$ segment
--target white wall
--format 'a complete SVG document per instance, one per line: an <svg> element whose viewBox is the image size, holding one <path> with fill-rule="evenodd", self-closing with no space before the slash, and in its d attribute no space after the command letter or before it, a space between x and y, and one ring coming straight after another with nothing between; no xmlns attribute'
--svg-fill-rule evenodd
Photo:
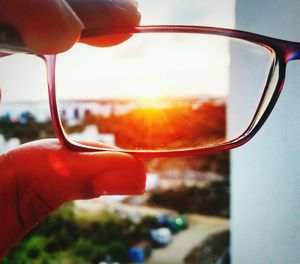
<svg viewBox="0 0 300 264"><path fill-rule="evenodd" d="M255 138L246 145L232 152L232 240L231 251L233 263L252 264L260 263L264 264L269 263L275 264L300 263L300 62L289 63L286 81L283 92L276 107L267 122ZM255 32L276 37L300 41L300 0L236 0L236 28ZM241 106L235 105L237 111Z"/></svg>

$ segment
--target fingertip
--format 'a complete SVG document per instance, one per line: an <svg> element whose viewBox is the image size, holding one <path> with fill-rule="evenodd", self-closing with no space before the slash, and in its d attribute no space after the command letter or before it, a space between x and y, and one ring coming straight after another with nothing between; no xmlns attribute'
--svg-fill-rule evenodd
<svg viewBox="0 0 300 264"><path fill-rule="evenodd" d="M52 166L51 170L54 171L62 190L68 190L66 197L66 200L82 199L89 199L98 197L102 195L134 195L143 194L145 191L146 173L144 165L142 161L131 155L115 151L86 152L88 153L70 151L61 146L61 149L48 154L48 163Z"/></svg>
<svg viewBox="0 0 300 264"><path fill-rule="evenodd" d="M99 161L98 167L99 171L92 176L92 180L91 182L92 186L91 191L93 192L90 194L94 197L98 197L102 195L139 195L145 193L146 173L144 165L141 160L138 159L131 155L123 153L117 152L103 152L94 154ZM101 159L105 164L101 169ZM97 167L93 168L96 169Z"/></svg>
<svg viewBox="0 0 300 264"><path fill-rule="evenodd" d="M84 3L77 0L68 0L68 2L85 25L85 29L83 30L82 37L79 41L93 46L104 47L116 45L125 41L132 36L129 34L122 34L111 36L102 36L90 37L89 34L90 30L100 30L102 29L106 31L123 28L132 28L140 24L141 14L139 11L137 2L130 0L110 0L112 1L86 0Z"/></svg>
<svg viewBox="0 0 300 264"><path fill-rule="evenodd" d="M64 51L70 48L79 38L84 25L65 1L49 0L45 0L43 1L34 1L30 2L26 1L15 4L14 3L10 4L7 12L6 19L12 26L16 27L24 42L32 51L38 54L52 54Z"/></svg>

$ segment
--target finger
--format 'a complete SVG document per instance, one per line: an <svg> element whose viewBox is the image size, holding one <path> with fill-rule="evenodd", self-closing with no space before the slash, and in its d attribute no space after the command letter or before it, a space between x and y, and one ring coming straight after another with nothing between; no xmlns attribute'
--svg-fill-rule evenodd
<svg viewBox="0 0 300 264"><path fill-rule="evenodd" d="M36 53L43 54L57 53L69 49L79 38L83 26L80 20L64 0L45 0L41 1L25 0L21 1L17 0L0 0L0 6L6 6L0 13L0 20L2 23L6 23L16 28L27 46Z"/></svg>
<svg viewBox="0 0 300 264"><path fill-rule="evenodd" d="M1 179L2 188L0 193L1 197L5 198L0 205L0 208L4 217L0 222L3 228L1 235L6 238L0 244L0 258L18 241L31 229L35 226L46 216L62 204L67 201L74 199L82 199L96 197L102 194L110 194L139 193L143 192L145 184L145 173L144 168L141 162L132 156L125 154L113 152L81 153L70 151L61 146L57 140L41 140L24 145L0 157Z"/></svg>
<svg viewBox="0 0 300 264"><path fill-rule="evenodd" d="M130 0L87 0L83 1L79 0L66 0L84 24L86 30L96 29L108 31L113 29L126 28L131 28L138 25L141 19L141 15L138 10L138 5L136 1ZM128 39L131 35L125 34L112 37L99 37L81 38L80 41L94 46L110 46L118 44Z"/></svg>
<svg viewBox="0 0 300 264"><path fill-rule="evenodd" d="M75 199L83 199L92 198L107 194L140 194L144 192L145 188L145 172L143 164L133 156L123 153L103 151L104 152L82 153L71 151L65 148L56 140L42 140L26 144L15 150L7 153L13 165L15 175L19 178L20 185L25 186L28 193L28 188L34 190L40 194L42 199L48 203L51 208L55 208L67 201Z"/></svg>
<svg viewBox="0 0 300 264"><path fill-rule="evenodd" d="M0 51L0 58L7 56L11 55L9 53L5 53Z"/></svg>

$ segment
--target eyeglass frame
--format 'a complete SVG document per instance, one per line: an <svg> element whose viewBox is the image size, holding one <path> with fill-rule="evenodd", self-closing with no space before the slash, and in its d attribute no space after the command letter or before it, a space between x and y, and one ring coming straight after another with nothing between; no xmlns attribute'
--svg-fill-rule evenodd
<svg viewBox="0 0 300 264"><path fill-rule="evenodd" d="M81 39L99 36L124 35L130 35L142 33L179 33L202 34L221 36L248 41L264 47L271 52L274 58L260 101L253 117L247 129L237 138L217 144L213 146L203 147L198 147L189 149L167 150L130 150L114 149L114 151L124 152L141 158L162 157L191 156L205 154L232 149L240 146L248 142L260 129L266 121L273 109L278 99L283 87L285 76L287 63L293 60L300 60L300 43L265 36L257 34L233 29L199 26L165 25L159 25L155 26L139 26L127 29L117 29L106 31L102 29L87 29L82 32ZM111 151L113 149L92 146L83 145L68 138L64 131L60 117L56 96L55 73L56 54L54 55L37 55L46 61L47 69L48 91L51 116L54 130L61 144L71 150L83 152ZM11 33L7 34L8 30L2 31L0 26L0 49L15 53L14 52L32 53L22 42L16 35ZM266 97L271 90L271 96L265 108L263 106L266 102ZM278 71L277 81L275 78L276 71ZM276 81L274 86L271 84Z"/></svg>

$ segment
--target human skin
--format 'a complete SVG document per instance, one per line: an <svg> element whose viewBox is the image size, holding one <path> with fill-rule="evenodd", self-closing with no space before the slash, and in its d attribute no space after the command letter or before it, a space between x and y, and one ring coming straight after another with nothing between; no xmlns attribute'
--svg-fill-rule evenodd
<svg viewBox="0 0 300 264"><path fill-rule="evenodd" d="M64 203L76 199L88 199L98 197L105 194L143 194L145 187L145 170L141 161L130 155L111 151L86 153L75 152L67 149L55 139L46 139L25 144L0 156L0 259L30 230L36 226L40 221ZM118 1L90 0L81 2L90 5L94 5L93 21L89 19L89 9L80 9L80 0L68 0L69 4L74 7L79 16L62 0L45 0L41 1L31 0L0 0L0 22L13 26L19 33L26 45L34 52L38 54L58 53L68 49L80 38L80 33L85 25L92 26L104 26L108 28L118 26L132 26L138 24L140 19L136 4L128 0ZM87 41L92 45L102 46L101 39L94 38ZM100 16L108 8L107 3L110 3L110 16ZM95 20L96 10L99 10L99 21ZM126 39L110 42L111 46ZM114 9L111 5L124 7ZM105 46L109 43L105 39Z"/></svg>

